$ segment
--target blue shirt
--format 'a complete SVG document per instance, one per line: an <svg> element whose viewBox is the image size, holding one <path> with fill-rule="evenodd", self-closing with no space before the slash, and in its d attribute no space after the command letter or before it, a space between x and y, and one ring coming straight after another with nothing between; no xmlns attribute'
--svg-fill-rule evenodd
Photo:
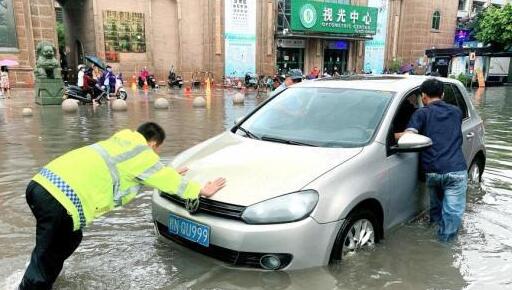
<svg viewBox="0 0 512 290"><path fill-rule="evenodd" d="M421 164L426 173L433 173L444 174L449 172L462 171L467 170L467 168L462 149L462 133L461 129L462 119L462 112L458 107L448 104L441 100L433 102L426 106L415 111L411 117L406 130L416 132L432 139L433 145L421 153Z"/></svg>

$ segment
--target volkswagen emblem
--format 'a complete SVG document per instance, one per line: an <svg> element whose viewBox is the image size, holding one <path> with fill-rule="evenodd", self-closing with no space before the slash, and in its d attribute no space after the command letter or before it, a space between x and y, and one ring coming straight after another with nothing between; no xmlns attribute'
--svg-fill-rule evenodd
<svg viewBox="0 0 512 290"><path fill-rule="evenodd" d="M195 199L187 199L185 202L185 209L191 214L193 214L197 212L199 208L200 200L199 198Z"/></svg>

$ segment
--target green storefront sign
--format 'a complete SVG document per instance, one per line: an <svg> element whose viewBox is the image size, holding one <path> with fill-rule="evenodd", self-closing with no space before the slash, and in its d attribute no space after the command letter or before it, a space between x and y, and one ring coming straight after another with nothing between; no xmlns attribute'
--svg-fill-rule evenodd
<svg viewBox="0 0 512 290"><path fill-rule="evenodd" d="M323 32L343 34L376 34L378 9L371 7L347 5L308 0L291 0L291 27L292 31Z"/></svg>

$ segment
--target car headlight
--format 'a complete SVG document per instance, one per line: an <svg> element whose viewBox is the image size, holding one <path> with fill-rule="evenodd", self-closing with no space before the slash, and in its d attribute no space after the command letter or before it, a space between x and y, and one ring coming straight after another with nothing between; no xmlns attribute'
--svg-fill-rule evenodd
<svg viewBox="0 0 512 290"><path fill-rule="evenodd" d="M307 217L314 209L318 201L318 193L314 190L306 190L303 191L292 193L267 200L253 205L246 208L242 214L242 218L246 223L253 224L267 224L292 222L301 220Z"/></svg>

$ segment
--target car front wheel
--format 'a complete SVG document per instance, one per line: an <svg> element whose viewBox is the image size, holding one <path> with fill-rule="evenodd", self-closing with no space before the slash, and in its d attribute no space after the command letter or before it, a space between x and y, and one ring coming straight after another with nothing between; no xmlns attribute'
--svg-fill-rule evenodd
<svg viewBox="0 0 512 290"><path fill-rule="evenodd" d="M481 181L481 175L482 175L479 164L478 163L476 159L475 161L473 161L468 171L468 180L469 184L474 185L478 185Z"/></svg>
<svg viewBox="0 0 512 290"><path fill-rule="evenodd" d="M372 249L374 248L376 242L378 242L378 237L376 232L377 226L377 220L375 216L371 211L364 209L360 210L357 210L351 213L345 220L336 238L331 255L331 263L333 263L354 255L361 251Z"/></svg>

